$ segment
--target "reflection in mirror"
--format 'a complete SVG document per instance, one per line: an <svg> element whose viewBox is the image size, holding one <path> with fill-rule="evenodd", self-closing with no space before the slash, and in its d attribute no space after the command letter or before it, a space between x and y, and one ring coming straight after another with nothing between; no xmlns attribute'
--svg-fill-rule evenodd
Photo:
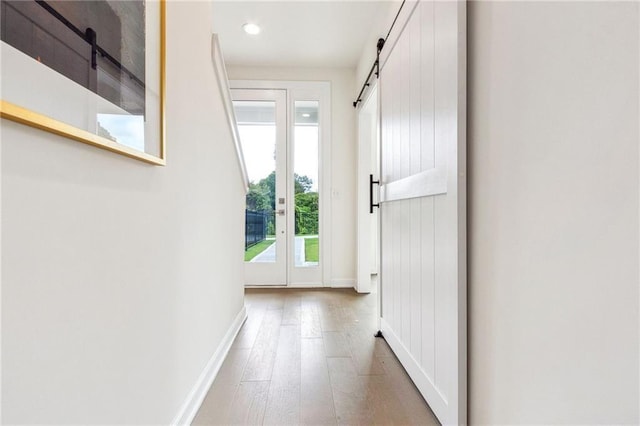
<svg viewBox="0 0 640 426"><path fill-rule="evenodd" d="M81 132L88 132L121 145L123 150L130 149L156 157L163 157L161 119L162 63L161 52L163 3L134 0L55 1L51 0L1 0L0 7L1 22L0 33L3 63L3 80L12 83L3 85L2 100L61 123L73 126L78 132L69 131L71 136L79 140L90 139Z"/></svg>
<svg viewBox="0 0 640 426"><path fill-rule="evenodd" d="M140 151L144 152L145 148L144 137L144 117L139 115L104 114L98 113L97 117L98 135Z"/></svg>
<svg viewBox="0 0 640 426"><path fill-rule="evenodd" d="M145 19L144 2L140 0L118 1L91 1L38 2L6 0L2 2L2 13L11 24L2 26L1 35L2 40L124 110L136 114L144 114L145 94Z"/></svg>

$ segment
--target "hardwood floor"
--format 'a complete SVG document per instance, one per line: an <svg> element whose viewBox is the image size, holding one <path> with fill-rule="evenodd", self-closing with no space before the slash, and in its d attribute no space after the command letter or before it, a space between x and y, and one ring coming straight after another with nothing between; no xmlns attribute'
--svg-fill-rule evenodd
<svg viewBox="0 0 640 426"><path fill-rule="evenodd" d="M193 423L199 425L249 424L254 425L438 425L437 420L384 340L372 336L377 329L376 312L376 294L360 295L352 290L247 289L246 302L249 315Z"/></svg>

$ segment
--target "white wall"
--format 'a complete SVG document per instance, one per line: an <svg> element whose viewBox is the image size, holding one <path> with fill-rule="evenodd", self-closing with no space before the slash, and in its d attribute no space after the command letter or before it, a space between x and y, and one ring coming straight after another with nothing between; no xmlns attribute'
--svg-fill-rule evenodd
<svg viewBox="0 0 640 426"><path fill-rule="evenodd" d="M470 210L469 215L469 348L470 422L475 424L638 423L638 281L638 207L639 27L637 2L480 2L471 2L468 9Z"/></svg>
<svg viewBox="0 0 640 426"><path fill-rule="evenodd" d="M6 423L93 423L166 424L172 420L243 304L243 187L212 66L210 50L211 4L167 2L167 128L168 166L156 167L10 122L2 120L2 421Z"/></svg>
<svg viewBox="0 0 640 426"><path fill-rule="evenodd" d="M356 276L356 173L357 165L356 114L352 105L355 82L354 70L337 68L290 68L235 66L227 66L229 79L246 80L326 81L331 82L331 121L332 125L331 134L332 139L331 150L331 176L333 196L331 209L332 227L332 275L329 284L354 286Z"/></svg>

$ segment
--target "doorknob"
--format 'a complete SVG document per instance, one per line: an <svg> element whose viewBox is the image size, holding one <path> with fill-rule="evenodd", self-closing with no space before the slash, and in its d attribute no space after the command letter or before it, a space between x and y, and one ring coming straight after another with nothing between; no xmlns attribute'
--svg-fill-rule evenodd
<svg viewBox="0 0 640 426"><path fill-rule="evenodd" d="M280 216L284 216L285 214L285 210L283 209L281 209L277 211L277 214Z"/></svg>

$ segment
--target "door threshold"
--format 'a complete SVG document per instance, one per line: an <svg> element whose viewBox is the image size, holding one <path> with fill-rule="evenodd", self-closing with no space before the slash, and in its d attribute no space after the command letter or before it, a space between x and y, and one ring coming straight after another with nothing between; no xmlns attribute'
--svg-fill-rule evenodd
<svg viewBox="0 0 640 426"><path fill-rule="evenodd" d="M244 288L251 289L267 288L274 289L280 288L285 289L289 288L296 289L318 289L331 288L330 286L326 286L321 284L291 284L289 285L245 285Z"/></svg>

